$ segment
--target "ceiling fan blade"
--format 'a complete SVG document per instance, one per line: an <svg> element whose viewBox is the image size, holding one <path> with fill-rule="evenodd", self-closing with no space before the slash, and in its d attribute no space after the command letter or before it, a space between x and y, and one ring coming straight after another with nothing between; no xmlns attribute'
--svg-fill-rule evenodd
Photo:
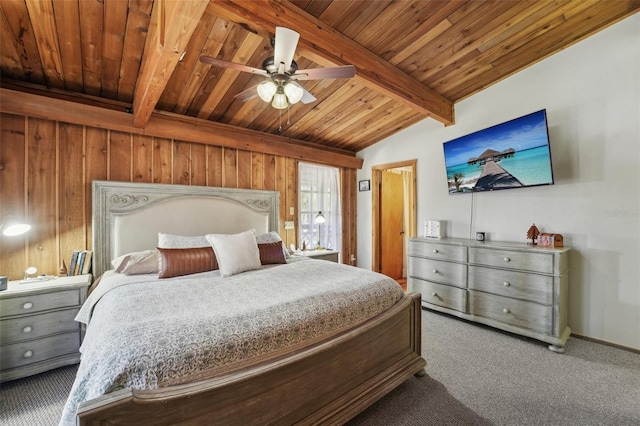
<svg viewBox="0 0 640 426"><path fill-rule="evenodd" d="M206 56L201 56L200 59L201 62L220 67L232 69L239 71L251 73L265 76L269 76L267 72L263 70L244 65L226 61Z"/></svg>
<svg viewBox="0 0 640 426"><path fill-rule="evenodd" d="M257 87L259 85L255 85L235 95L234 98L236 98L243 101L247 101L257 96L258 96Z"/></svg>
<svg viewBox="0 0 640 426"><path fill-rule="evenodd" d="M303 96L300 101L301 103L306 104L312 103L316 101L317 100L312 94L305 90Z"/></svg>
<svg viewBox="0 0 640 426"><path fill-rule="evenodd" d="M274 64L279 68L279 63L284 63L284 70L287 71L291 67L291 63L293 59L299 38L299 33L284 27L276 27L274 49Z"/></svg>
<svg viewBox="0 0 640 426"><path fill-rule="evenodd" d="M298 70L291 78L297 80L335 79L340 78L351 78L355 76L355 67L352 65L343 66L324 68L319 68L302 70Z"/></svg>
<svg viewBox="0 0 640 426"><path fill-rule="evenodd" d="M309 92L305 89L303 87L303 95L300 101L301 103L306 104L312 103L316 101L317 99Z"/></svg>

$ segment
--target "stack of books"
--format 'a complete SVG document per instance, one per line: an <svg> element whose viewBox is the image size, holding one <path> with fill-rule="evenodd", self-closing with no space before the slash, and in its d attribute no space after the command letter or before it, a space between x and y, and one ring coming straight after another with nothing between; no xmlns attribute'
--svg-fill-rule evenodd
<svg viewBox="0 0 640 426"><path fill-rule="evenodd" d="M92 251L88 250L81 250L79 251L73 250L68 270L68 276L80 275L87 274L91 272L92 257Z"/></svg>

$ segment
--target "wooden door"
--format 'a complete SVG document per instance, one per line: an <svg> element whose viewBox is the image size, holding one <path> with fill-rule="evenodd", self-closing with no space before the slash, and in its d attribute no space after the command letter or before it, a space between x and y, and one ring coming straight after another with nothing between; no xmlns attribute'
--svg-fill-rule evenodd
<svg viewBox="0 0 640 426"><path fill-rule="evenodd" d="M402 278L403 266L403 243L404 191L403 178L401 174L383 171L381 173L380 204L380 272L392 278L397 279Z"/></svg>

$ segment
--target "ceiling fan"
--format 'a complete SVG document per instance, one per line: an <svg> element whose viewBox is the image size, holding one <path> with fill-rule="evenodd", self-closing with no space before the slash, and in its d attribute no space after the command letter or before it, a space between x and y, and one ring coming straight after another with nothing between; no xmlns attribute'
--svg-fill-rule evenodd
<svg viewBox="0 0 640 426"><path fill-rule="evenodd" d="M262 63L263 70L249 66L226 61L206 56L201 56L200 61L214 66L223 67L264 76L266 80L236 95L235 98L247 100L257 95L264 101L270 103L275 109L283 109L300 101L304 104L312 103L317 99L296 81L324 79L350 78L355 75L355 67L351 65L323 68L299 70L297 64L293 59L299 38L299 33L284 27L276 27L274 45L274 56L268 58Z"/></svg>

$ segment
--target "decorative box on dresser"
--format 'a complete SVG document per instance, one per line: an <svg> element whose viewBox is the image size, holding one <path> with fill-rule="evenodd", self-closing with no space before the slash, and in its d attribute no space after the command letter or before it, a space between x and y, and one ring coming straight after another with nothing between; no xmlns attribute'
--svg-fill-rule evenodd
<svg viewBox="0 0 640 426"><path fill-rule="evenodd" d="M9 281L7 290L0 292L0 382L21 378L63 366L78 363L80 359L79 349L83 334L79 323L73 320L86 299L88 287L91 283L91 274L75 276L54 278L46 281L36 281L25 283L18 281Z"/></svg>
<svg viewBox="0 0 640 426"><path fill-rule="evenodd" d="M567 324L569 263L568 256L569 248L550 248L533 246L521 243L479 241L453 238L432 239L428 238L412 238L409 243L408 258L408 291L421 293L424 307L442 312L549 343L549 350L562 353L571 332Z"/></svg>

